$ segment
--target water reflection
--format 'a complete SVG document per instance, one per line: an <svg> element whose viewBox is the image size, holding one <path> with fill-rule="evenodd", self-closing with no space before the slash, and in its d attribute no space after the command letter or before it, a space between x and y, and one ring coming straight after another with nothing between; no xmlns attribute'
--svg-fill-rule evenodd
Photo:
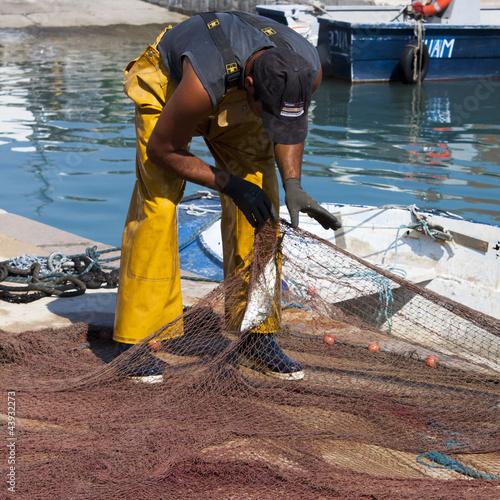
<svg viewBox="0 0 500 500"><path fill-rule="evenodd" d="M32 218L101 241L118 245L134 179L135 137L133 127L134 106L122 92L123 69L129 60L139 55L161 30L161 26L71 29L0 31L0 156L1 160L0 208ZM500 81L426 82L420 87L395 83L353 85L326 79L315 95L311 110L310 134L305 149L303 185L320 201L380 205L389 203L446 209L482 221L500 224L499 194L500 176L499 157L500 135L497 112L500 107ZM193 140L193 152L209 161L208 151L200 139ZM199 186L188 186L189 193Z"/></svg>
<svg viewBox="0 0 500 500"><path fill-rule="evenodd" d="M88 237L118 244L133 181L133 110L121 89L123 68L137 44L128 40L125 27L111 30L85 30L5 31L0 34L1 51L0 102L2 113L0 133L2 164L1 208L46 222ZM13 116L12 121L4 110L6 106Z"/></svg>
<svg viewBox="0 0 500 500"><path fill-rule="evenodd" d="M332 176L338 182L362 187L361 191L382 203L385 197L363 188L369 187L378 190L405 193L419 205L454 210L472 218L474 213L484 215L483 220L499 223L498 204L499 173L498 158L500 142L499 125L493 110L500 105L500 81L474 81L470 82L426 82L421 86L405 86L398 83L361 85L332 82L319 88L313 113L313 128L316 133L312 145L316 153L322 156L331 155L330 165L314 164L315 175L323 168L322 176ZM493 190L494 196L490 197L479 190ZM472 198L469 194L474 193L475 202L471 203ZM485 177L479 183L477 176Z"/></svg>

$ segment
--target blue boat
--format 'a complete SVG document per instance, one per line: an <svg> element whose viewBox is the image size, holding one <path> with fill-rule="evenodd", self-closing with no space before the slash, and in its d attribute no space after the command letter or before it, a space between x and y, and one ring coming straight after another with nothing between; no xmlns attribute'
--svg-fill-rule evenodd
<svg viewBox="0 0 500 500"><path fill-rule="evenodd" d="M439 16L424 16L416 13L412 6L325 6L301 4L260 5L256 7L258 13L288 25L302 34L317 46L325 75L353 82L398 81L413 83L424 80L439 80L493 78L500 78L500 8L480 8L478 0L452 0Z"/></svg>
<svg viewBox="0 0 500 500"><path fill-rule="evenodd" d="M210 191L200 191L190 196L186 196L178 207L178 227L179 261L182 271L194 274L199 277L216 282L223 281L223 270L222 253L212 251L210 246L204 243L203 233L219 222L221 215L220 200L218 194Z"/></svg>

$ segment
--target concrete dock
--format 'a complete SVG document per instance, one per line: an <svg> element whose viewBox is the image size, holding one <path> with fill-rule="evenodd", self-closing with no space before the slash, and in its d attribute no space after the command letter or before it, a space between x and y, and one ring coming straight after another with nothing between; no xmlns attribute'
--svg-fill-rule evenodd
<svg viewBox="0 0 500 500"><path fill-rule="evenodd" d="M89 289L82 295L70 298L46 297L27 304L13 304L0 300L0 329L11 332L18 333L28 330L37 330L50 327L60 327L79 322L84 322L92 325L109 327L113 327L117 288L102 287L94 290ZM30 256L47 257L55 251L68 255L84 255L87 248L97 246L98 251L110 249L111 247L47 225L13 214L0 210L0 262L26 254ZM180 274L185 278L181 280L184 306L191 306L215 287L217 283L192 281L190 277L195 276L183 270ZM106 258L119 256L119 251L102 255ZM113 266L118 266L120 260L112 261ZM3 282L3 284L12 285L12 283Z"/></svg>
<svg viewBox="0 0 500 500"><path fill-rule="evenodd" d="M81 26L101 26L125 24L134 25L157 24L174 24L182 21L186 16L156 5L140 0L5 0L0 3L0 29L13 28L49 28Z"/></svg>

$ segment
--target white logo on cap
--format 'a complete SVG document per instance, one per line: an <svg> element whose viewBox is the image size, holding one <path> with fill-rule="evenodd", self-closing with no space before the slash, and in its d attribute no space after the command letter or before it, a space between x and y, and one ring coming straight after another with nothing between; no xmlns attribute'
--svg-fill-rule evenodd
<svg viewBox="0 0 500 500"><path fill-rule="evenodd" d="M283 104L283 108L281 110L280 115L287 117L298 117L304 114L304 104L303 102L295 103L284 102Z"/></svg>

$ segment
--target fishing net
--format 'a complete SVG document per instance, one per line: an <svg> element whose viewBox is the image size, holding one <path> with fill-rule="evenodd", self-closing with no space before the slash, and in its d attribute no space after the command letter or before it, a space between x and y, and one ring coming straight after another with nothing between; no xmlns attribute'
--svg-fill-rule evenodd
<svg viewBox="0 0 500 500"><path fill-rule="evenodd" d="M33 499L143 499L235 499L428 498L495 499L499 497L500 451L500 322L449 300L376 267L319 238L282 222L281 250L273 237L275 229L267 225L259 231L251 264L223 282L180 317L150 335L145 341L115 358L110 330L81 322L69 328L12 334L0 331L0 385L16 402L15 428L4 426L16 436L16 496ZM244 359L248 337L263 319L278 313L276 303L281 304L282 327L276 335L281 348L304 368L304 379L288 382L268 376ZM125 369L150 362L152 356L168 365L161 383L138 383L124 377ZM249 283L248 307L242 312L231 301ZM282 277L272 271L275 259L282 261Z"/></svg>

